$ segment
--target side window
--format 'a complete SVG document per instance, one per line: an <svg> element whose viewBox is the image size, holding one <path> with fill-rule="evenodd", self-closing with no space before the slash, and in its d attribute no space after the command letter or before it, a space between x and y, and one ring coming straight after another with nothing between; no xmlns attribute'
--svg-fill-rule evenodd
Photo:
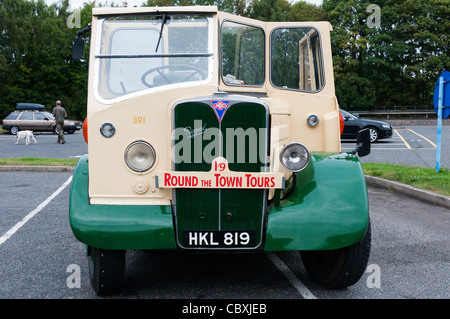
<svg viewBox="0 0 450 319"><path fill-rule="evenodd" d="M43 115L45 114L39 113L35 113L34 118L36 120L40 120L38 121L44 120L47 118Z"/></svg>
<svg viewBox="0 0 450 319"><path fill-rule="evenodd" d="M5 119L6 120L16 120L18 116L21 113L12 112L14 113L10 113Z"/></svg>
<svg viewBox="0 0 450 319"><path fill-rule="evenodd" d="M265 58L264 54L265 38L263 30L257 27L235 23L226 20L222 25L221 37L222 45L222 78L225 84L230 85L239 85L260 86L264 84L264 79L265 75L264 70Z"/></svg>
<svg viewBox="0 0 450 319"><path fill-rule="evenodd" d="M21 116L20 115L20 120L33 120L33 113L31 112L23 112Z"/></svg>
<svg viewBox="0 0 450 319"><path fill-rule="evenodd" d="M315 29L306 27L299 27L297 28L281 28L274 30L271 36L271 80L273 85L280 88L311 91L318 91L324 86L322 56L319 34Z"/></svg>

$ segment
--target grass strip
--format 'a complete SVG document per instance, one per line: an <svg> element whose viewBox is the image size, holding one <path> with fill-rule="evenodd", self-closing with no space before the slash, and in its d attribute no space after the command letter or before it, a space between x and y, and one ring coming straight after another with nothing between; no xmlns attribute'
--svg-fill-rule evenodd
<svg viewBox="0 0 450 319"><path fill-rule="evenodd" d="M0 158L0 165L29 166L75 166L78 160L79 159L66 159L44 158L37 158L28 157L24 158Z"/></svg>
<svg viewBox="0 0 450 319"><path fill-rule="evenodd" d="M428 168L380 163L364 163L362 166L364 174L406 184L416 188L422 189L438 193L446 196L450 196L450 171L445 168L441 168L439 174L432 168Z"/></svg>

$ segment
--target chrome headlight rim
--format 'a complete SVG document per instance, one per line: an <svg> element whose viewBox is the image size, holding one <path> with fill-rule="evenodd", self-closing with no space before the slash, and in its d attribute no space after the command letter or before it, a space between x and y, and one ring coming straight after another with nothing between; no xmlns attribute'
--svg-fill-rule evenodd
<svg viewBox="0 0 450 319"><path fill-rule="evenodd" d="M283 167L289 171L296 173L301 171L307 167L309 163L310 159L310 153L308 149L302 143L296 142L291 142L283 147L282 152L281 150L279 159ZM305 150L307 157L307 158L303 166L297 169L294 169L289 167L284 163L283 158L286 151L295 146L299 146L301 147Z"/></svg>
<svg viewBox="0 0 450 319"><path fill-rule="evenodd" d="M135 172L139 173L143 173L151 169L154 165L156 161L156 153L154 149L151 144L147 142L142 140L138 140L131 143L126 149L124 154L125 160L126 163L128 168ZM146 147L147 147L150 152L147 154L152 156L152 160L144 167L143 168L139 168L132 164L128 156L131 149L137 145L142 145Z"/></svg>

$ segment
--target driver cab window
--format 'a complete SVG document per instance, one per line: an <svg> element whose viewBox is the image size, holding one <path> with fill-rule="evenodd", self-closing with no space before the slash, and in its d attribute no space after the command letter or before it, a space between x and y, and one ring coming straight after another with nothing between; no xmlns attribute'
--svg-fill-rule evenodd
<svg viewBox="0 0 450 319"><path fill-rule="evenodd" d="M148 69L162 65L162 58L144 58L140 59L124 58L122 59L111 59L109 66L108 87L111 92L115 94L125 94L128 92L133 92L144 88L142 81L137 75L141 73L143 68ZM130 48L133 48L133 53L142 55L152 53L161 53L163 45L160 45L157 52L155 49L159 33L156 28L149 28L147 29L119 29L112 34L110 53L116 55L125 55L130 52Z"/></svg>
<svg viewBox="0 0 450 319"><path fill-rule="evenodd" d="M307 27L296 27L294 28L279 28L274 30L271 36L271 80L273 85L280 88L307 91L318 91L323 87L324 83L322 56L319 33L314 29Z"/></svg>
<svg viewBox="0 0 450 319"><path fill-rule="evenodd" d="M260 86L264 84L264 63L265 59L264 54L264 49L265 43L263 30L257 27L235 23L229 21L225 21L222 26L221 38L222 44L222 78L224 83L228 85L239 85Z"/></svg>

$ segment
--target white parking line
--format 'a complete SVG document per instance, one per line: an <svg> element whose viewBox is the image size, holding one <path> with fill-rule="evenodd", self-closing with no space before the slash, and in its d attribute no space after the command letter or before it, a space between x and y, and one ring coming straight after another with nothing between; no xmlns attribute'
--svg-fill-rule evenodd
<svg viewBox="0 0 450 319"><path fill-rule="evenodd" d="M317 298L299 279L294 275L283 261L274 253L268 253L269 258L279 270L289 281L296 289L305 299L317 299Z"/></svg>
<svg viewBox="0 0 450 319"><path fill-rule="evenodd" d="M19 222L5 233L4 235L0 237L0 246L4 243L13 235L32 218L44 208L61 192L70 184L72 180L72 175L64 184L49 197L36 208L26 216Z"/></svg>

